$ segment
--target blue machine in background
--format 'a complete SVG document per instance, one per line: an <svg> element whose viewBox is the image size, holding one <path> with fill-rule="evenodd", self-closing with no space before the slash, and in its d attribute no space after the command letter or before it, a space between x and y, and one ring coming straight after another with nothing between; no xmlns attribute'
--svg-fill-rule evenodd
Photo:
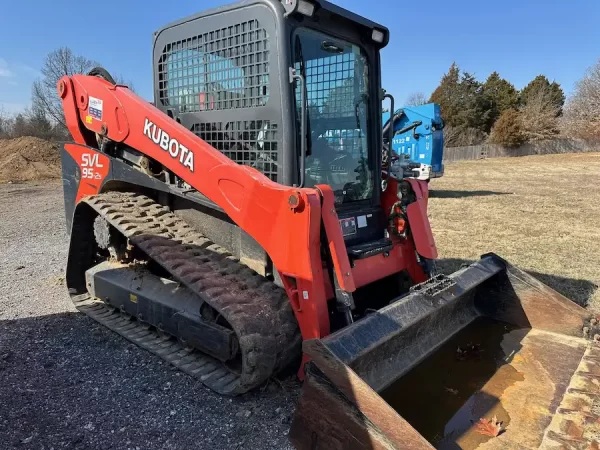
<svg viewBox="0 0 600 450"><path fill-rule="evenodd" d="M443 131L443 122L441 118L439 105L432 103L425 105L406 107L397 110L394 115L393 126L394 135L392 143L391 163L397 169L402 168L406 177L412 172L414 178L425 180L442 176L444 171L443 162L443 148L444 144ZM390 133L390 113L383 113L384 135L384 144L388 144Z"/></svg>

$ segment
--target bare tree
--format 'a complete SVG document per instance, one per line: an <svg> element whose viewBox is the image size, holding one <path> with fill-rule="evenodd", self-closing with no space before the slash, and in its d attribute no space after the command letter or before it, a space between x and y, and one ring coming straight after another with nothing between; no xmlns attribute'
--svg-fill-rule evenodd
<svg viewBox="0 0 600 450"><path fill-rule="evenodd" d="M11 136L14 120L14 119L4 108L0 106L0 138L8 138Z"/></svg>
<svg viewBox="0 0 600 450"><path fill-rule="evenodd" d="M63 140L68 139L68 133L60 124L51 121L41 109L34 107L29 107L17 113L10 113L0 106L0 139L8 139L17 138L25 136L32 136L48 140Z"/></svg>
<svg viewBox="0 0 600 450"><path fill-rule="evenodd" d="M524 137L526 141L542 140L555 138L559 133L559 124L558 117L560 108L553 99L551 91L546 88L541 88L529 96L525 105L521 108L520 113Z"/></svg>
<svg viewBox="0 0 600 450"><path fill-rule="evenodd" d="M572 137L588 139L596 139L600 138L600 60L593 66L588 68L582 79L577 82L574 93L568 100L564 109L564 113L561 122L562 131L567 135Z"/></svg>
<svg viewBox="0 0 600 450"><path fill-rule="evenodd" d="M405 103L406 106L418 106L427 104L427 98L423 92L414 92L409 95Z"/></svg>
<svg viewBox="0 0 600 450"><path fill-rule="evenodd" d="M60 98L57 96L56 86L59 79L66 75L82 74L86 73L94 67L99 65L98 63L82 56L76 55L69 48L63 47L48 54L41 69L42 78L34 82L32 89L32 104L35 109L44 113L48 118L66 128L65 120Z"/></svg>
<svg viewBox="0 0 600 450"><path fill-rule="evenodd" d="M42 78L34 82L32 89L32 106L35 113L45 115L47 119L57 124L64 130L66 130L66 126L60 98L57 96L56 86L59 79L66 75L69 76L76 74L87 74L91 69L100 65L99 63L82 56L76 55L68 47L62 47L48 54L41 69ZM118 75L114 75L115 81L119 84L129 85L130 89L133 89L132 83L125 83L122 77Z"/></svg>

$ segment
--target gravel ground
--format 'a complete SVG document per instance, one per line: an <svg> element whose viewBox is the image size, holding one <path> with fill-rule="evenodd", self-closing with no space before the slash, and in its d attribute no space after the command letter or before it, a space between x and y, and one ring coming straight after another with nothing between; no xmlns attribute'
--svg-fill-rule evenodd
<svg viewBox="0 0 600 450"><path fill-rule="evenodd" d="M282 449L291 448L287 436L291 414L300 388L292 377L282 381L273 381L262 389L241 398L229 399L212 393L199 382L91 320L74 309L66 293L63 274L68 242L64 224L62 186L55 182L0 185L0 369L0 448L39 449Z"/></svg>

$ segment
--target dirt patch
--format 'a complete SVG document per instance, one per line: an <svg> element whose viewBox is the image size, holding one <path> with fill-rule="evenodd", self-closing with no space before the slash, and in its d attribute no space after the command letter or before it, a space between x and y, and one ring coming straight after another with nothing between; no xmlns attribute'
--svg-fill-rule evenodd
<svg viewBox="0 0 600 450"><path fill-rule="evenodd" d="M58 143L46 141L38 138L28 136L12 139L0 139L0 183L5 182L26 181L59 178L61 175L61 170L60 151Z"/></svg>
<svg viewBox="0 0 600 450"><path fill-rule="evenodd" d="M478 259L483 253L494 252L526 271L569 298L596 311L600 311L600 229L597 224L600 217L600 153L582 153L493 159L457 162L446 165L444 178L432 180L429 216L441 259L440 265L443 272L451 272L459 268L462 263Z"/></svg>

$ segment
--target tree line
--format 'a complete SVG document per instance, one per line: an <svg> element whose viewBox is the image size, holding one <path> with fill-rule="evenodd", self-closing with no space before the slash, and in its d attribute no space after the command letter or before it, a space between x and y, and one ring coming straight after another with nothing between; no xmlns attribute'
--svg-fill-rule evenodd
<svg viewBox="0 0 600 450"><path fill-rule="evenodd" d="M48 140L64 140L68 138L66 130L61 124L55 122L53 123L41 109L33 107L25 110L15 115L8 112L0 108L0 139L5 139L26 136L33 136Z"/></svg>
<svg viewBox="0 0 600 450"><path fill-rule="evenodd" d="M433 102L440 104L442 116L445 123L444 135L446 147L476 145L486 142L499 144L509 147L518 147L526 142L553 139L560 137L591 139L600 139L600 60L588 70L576 85L573 93L567 100L563 90L559 83L550 80L544 75L538 75L521 90L495 72L489 75L485 81L481 82L471 73L462 71L455 62L442 77L439 85L428 99L421 93L412 94L407 100L407 105L415 105Z"/></svg>
<svg viewBox="0 0 600 450"><path fill-rule="evenodd" d="M469 72L461 71L457 64L453 63L429 98L418 92L410 95L406 102L407 106L434 102L440 104L444 123L445 145L449 147L481 144L485 142L501 144L508 147L516 147L528 141L545 140L564 137L600 140L600 58L596 64L590 67L576 84L572 94L567 100L561 85L543 75L538 75L520 90L495 71L482 82ZM56 92L56 83L62 76L85 73L101 64L75 53L63 46L47 55L41 69L41 77L32 84L31 107L13 116L0 108L0 138L18 137L27 135L54 140L64 140L69 138L59 97ZM116 81L133 89L132 83L125 83L121 76L115 76ZM337 96L330 93L331 101ZM327 103L335 105L335 100ZM336 94L342 95L345 91Z"/></svg>
<svg viewBox="0 0 600 450"><path fill-rule="evenodd" d="M75 74L85 74L95 67L102 66L99 62L75 54L68 47L62 47L49 53L46 57L40 71L42 76L32 84L31 105L23 111L16 114L11 114L0 108L0 138L12 138L24 136L32 136L50 140L69 140L69 134L67 129L60 99L57 93L56 87L58 80L64 76L71 76ZM126 84L133 90L132 83L125 83L122 77L117 75L114 80L121 84Z"/></svg>
<svg viewBox="0 0 600 450"><path fill-rule="evenodd" d="M538 75L521 90L517 90L514 85L504 78L497 72L490 74L484 82L477 80L473 74L461 70L453 63L447 73L443 75L440 84L431 95L430 101L440 104L443 119L446 127L445 134L447 146L477 145L486 141L516 147L529 140L550 139L559 135L559 119L565 102L564 92L558 83L549 81L545 75Z"/></svg>

